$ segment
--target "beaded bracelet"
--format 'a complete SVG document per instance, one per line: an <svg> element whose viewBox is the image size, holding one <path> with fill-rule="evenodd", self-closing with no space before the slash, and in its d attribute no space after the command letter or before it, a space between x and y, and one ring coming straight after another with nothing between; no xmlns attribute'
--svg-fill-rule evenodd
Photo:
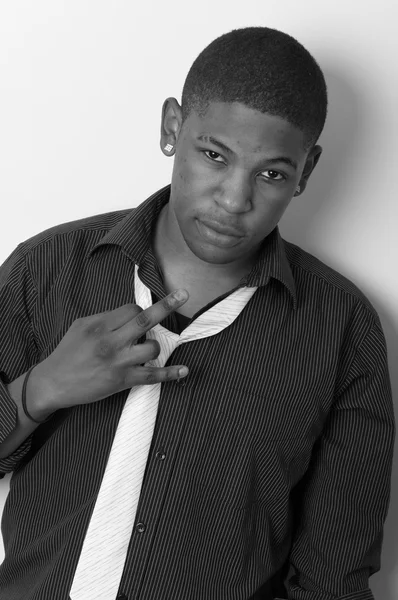
<svg viewBox="0 0 398 600"><path fill-rule="evenodd" d="M24 381L22 391L22 406L25 414L28 418L36 423L40 424L45 422L49 420L51 417L51 415L43 421L39 421L31 416L28 411L27 409L26 402L26 392L27 382L30 375L33 369L36 365L33 365L27 372Z"/></svg>

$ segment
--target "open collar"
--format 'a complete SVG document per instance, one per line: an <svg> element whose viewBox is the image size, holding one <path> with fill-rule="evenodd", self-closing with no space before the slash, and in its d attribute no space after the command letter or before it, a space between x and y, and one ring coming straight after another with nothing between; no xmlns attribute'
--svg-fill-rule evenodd
<svg viewBox="0 0 398 600"><path fill-rule="evenodd" d="M152 234L159 215L164 205L170 200L170 184L155 193L137 207L133 209L112 228L103 237L90 251L87 255L91 256L97 248L109 244L118 245L136 264L140 265L145 261L152 246ZM271 277L282 283L290 293L295 309L297 304L296 288L292 272L285 252L284 241L280 235L278 227L275 227L273 231L263 240L257 259L249 274L241 281L241 285L245 285L249 287L259 287L267 285Z"/></svg>

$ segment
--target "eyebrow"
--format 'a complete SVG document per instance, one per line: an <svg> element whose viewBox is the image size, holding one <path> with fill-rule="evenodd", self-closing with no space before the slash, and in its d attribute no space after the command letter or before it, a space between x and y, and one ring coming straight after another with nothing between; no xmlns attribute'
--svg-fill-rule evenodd
<svg viewBox="0 0 398 600"><path fill-rule="evenodd" d="M228 154L234 154L233 150L232 150L222 142L218 140L212 136L206 135L200 135L197 139L205 143L210 143L218 147ZM290 158L285 156L281 156L279 157L272 158L265 160L269 164L284 163L290 166L296 171L298 167L296 162Z"/></svg>
<svg viewBox="0 0 398 600"><path fill-rule="evenodd" d="M206 135L200 135L197 140L207 143L211 142L210 143L222 149L227 153L230 154L234 154L234 152L227 146L222 142L218 140L212 136Z"/></svg>

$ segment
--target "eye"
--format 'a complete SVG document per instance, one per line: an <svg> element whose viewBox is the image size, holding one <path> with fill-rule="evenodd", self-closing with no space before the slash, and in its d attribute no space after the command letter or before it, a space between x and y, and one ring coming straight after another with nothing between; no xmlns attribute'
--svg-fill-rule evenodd
<svg viewBox="0 0 398 600"><path fill-rule="evenodd" d="M208 151L204 151L205 155L212 161L215 162L219 162L223 163L224 162L223 158L220 154L216 152L211 150L206 150Z"/></svg>
<svg viewBox="0 0 398 600"><path fill-rule="evenodd" d="M273 170L267 170L262 172L262 176L263 174L267 180L268 179L274 181L280 181L285 179L284 175L283 175L277 171Z"/></svg>

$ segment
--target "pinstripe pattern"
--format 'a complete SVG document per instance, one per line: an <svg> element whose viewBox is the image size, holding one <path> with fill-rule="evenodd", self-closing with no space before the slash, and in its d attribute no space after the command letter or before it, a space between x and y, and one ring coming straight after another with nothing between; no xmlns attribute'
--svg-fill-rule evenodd
<svg viewBox="0 0 398 600"><path fill-rule="evenodd" d="M352 283L298 247L282 240L277 229L267 237L256 265L241 286L259 287L248 304L231 325L216 335L178 345L165 364L186 364L191 371L187 379L163 384L135 520L146 525L144 533L133 529L119 589L128 600L271 600L275 595L296 600L372 600L368 577L379 569L384 522L388 511L395 424L387 366L385 340L377 314L366 298ZM98 215L52 228L19 245L0 269L0 369L5 384L53 352L74 319L112 309L134 300L134 265L139 264L139 276L156 299L166 294L150 243L152 226L169 195L169 186L134 209ZM14 471L1 525L7 558L0 567L0 600L66 600L123 408L129 390L99 402L58 411L11 456L0 461L1 472ZM2 383L0 387L0 443L15 426L15 406ZM163 328L180 334L175 314L162 321ZM277 586L279 569L292 567L284 589ZM197 312L191 324L220 299Z"/></svg>
<svg viewBox="0 0 398 600"><path fill-rule="evenodd" d="M116 596L135 519L138 499L156 417L161 384L137 386L130 390L117 429L101 486L86 535L70 593L71 600L107 600ZM257 288L243 287L238 289L204 313L179 335L168 330L158 324L147 333L146 338L158 340L160 347L160 355L144 364L155 367L163 367L172 353L180 344L215 335L231 324L245 307ZM152 305L151 292L140 279L136 264L134 281L136 303L145 310ZM146 527L141 523L140 528Z"/></svg>

